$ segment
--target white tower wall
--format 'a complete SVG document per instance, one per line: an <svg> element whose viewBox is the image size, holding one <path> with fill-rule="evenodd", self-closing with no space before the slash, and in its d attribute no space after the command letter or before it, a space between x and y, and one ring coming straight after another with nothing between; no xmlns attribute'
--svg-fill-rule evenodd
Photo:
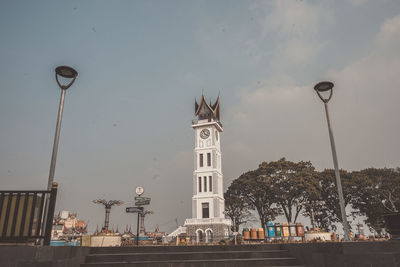
<svg viewBox="0 0 400 267"><path fill-rule="evenodd" d="M207 235L207 231L211 231L213 235L221 237L229 235L230 229L231 221L225 218L224 212L223 183L223 178L221 162L221 155L220 136L223 131L219 118L219 98L213 106L206 104L203 94L201 104L196 106L196 115L207 118L192 122L192 127L195 133L194 157L193 186L192 209L192 218L185 221L185 225L189 235L197 235L199 238L199 232L203 232Z"/></svg>

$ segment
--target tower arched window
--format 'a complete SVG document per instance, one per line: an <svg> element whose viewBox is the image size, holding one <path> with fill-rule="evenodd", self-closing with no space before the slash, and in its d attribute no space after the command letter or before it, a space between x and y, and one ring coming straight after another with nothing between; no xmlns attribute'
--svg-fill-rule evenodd
<svg viewBox="0 0 400 267"><path fill-rule="evenodd" d="M209 204L208 202L206 203L202 203L202 218L209 218Z"/></svg>
<svg viewBox="0 0 400 267"><path fill-rule="evenodd" d="M203 155L201 152L199 159L199 166L202 167L203 167L204 163Z"/></svg>
<svg viewBox="0 0 400 267"><path fill-rule="evenodd" d="M198 191L201 192L202 192L201 178L202 177L198 177Z"/></svg>

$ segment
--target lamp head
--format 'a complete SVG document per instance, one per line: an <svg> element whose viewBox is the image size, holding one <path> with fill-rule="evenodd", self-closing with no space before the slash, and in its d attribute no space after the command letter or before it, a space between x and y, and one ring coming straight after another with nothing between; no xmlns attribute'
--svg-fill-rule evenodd
<svg viewBox="0 0 400 267"><path fill-rule="evenodd" d="M321 82L320 82L314 86L314 89L317 91L322 92L327 91L332 89L334 85L332 82L327 81L323 81Z"/></svg>
<svg viewBox="0 0 400 267"><path fill-rule="evenodd" d="M324 103L328 103L332 96L334 84L331 82L327 81L323 81L318 83L314 86L314 89L317 93L319 97ZM321 94L323 92L327 92L325 91L330 91L329 97L328 98L324 98Z"/></svg>
<svg viewBox="0 0 400 267"><path fill-rule="evenodd" d="M69 88L74 82L77 76L78 76L78 72L74 69L72 67L66 66L60 66L55 69L56 77L57 82L60 87L60 88L65 90ZM59 76L60 76L67 79L73 79L66 85L62 85L59 80L58 77Z"/></svg>

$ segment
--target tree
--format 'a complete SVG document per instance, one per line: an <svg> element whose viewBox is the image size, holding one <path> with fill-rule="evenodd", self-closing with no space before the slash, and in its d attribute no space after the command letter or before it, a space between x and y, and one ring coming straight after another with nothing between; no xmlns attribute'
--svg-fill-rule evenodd
<svg viewBox="0 0 400 267"><path fill-rule="evenodd" d="M291 161L287 161L284 157L279 160L274 162L264 162L260 164L257 173L266 179L270 185L271 194L272 194L279 208L283 211L288 223L296 222L298 216L304 207L314 195L319 195L319 187L314 168L310 162L301 161L296 163Z"/></svg>
<svg viewBox="0 0 400 267"><path fill-rule="evenodd" d="M268 221L273 221L280 213L280 209L275 205L276 201L275 196L272 192L272 185L269 179L259 174L257 170L255 171L250 171L243 174L236 180L237 185L240 189L240 193L243 198L248 204L250 209L256 210L258 214L260 219L261 227L265 227Z"/></svg>
<svg viewBox="0 0 400 267"><path fill-rule="evenodd" d="M328 209L324 206L324 201L318 200L311 200L310 202L304 205L304 209L302 214L307 217L310 217L312 222L312 226L317 228L327 230L325 231L331 230L335 231L336 230L336 226L334 225L330 219L330 213Z"/></svg>
<svg viewBox="0 0 400 267"><path fill-rule="evenodd" d="M224 193L225 203L225 215L231 219L233 223L231 229L234 232L238 232L240 224L246 223L250 215L249 208L249 204L246 199L242 192L240 185L237 180L234 180L228 188L228 190Z"/></svg>
<svg viewBox="0 0 400 267"><path fill-rule="evenodd" d="M319 183L320 187L320 199L323 204L316 207L316 213L320 215L319 220L324 229L330 229L335 231L336 229L335 223L342 222L342 218L341 213L339 202L338 192L336 184L335 171L332 169L326 169L318 174ZM344 170L339 170L343 189L344 200L345 202L345 207L352 203L352 199L354 198L354 193L356 190L355 186L354 175ZM350 222L349 224L350 230L351 228ZM355 215L353 212L353 218Z"/></svg>
<svg viewBox="0 0 400 267"><path fill-rule="evenodd" d="M387 213L396 212L400 212L400 169L386 168L369 168L353 173L354 177L359 177L359 181L355 183L356 189L354 193L355 196L352 202L353 207L357 210L356 214L367 216L365 221L368 226L378 232L384 227L383 215Z"/></svg>

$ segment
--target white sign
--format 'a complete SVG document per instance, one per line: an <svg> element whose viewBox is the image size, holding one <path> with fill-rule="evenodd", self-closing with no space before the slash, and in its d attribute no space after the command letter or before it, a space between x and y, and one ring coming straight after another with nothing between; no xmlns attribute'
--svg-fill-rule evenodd
<svg viewBox="0 0 400 267"><path fill-rule="evenodd" d="M144 188L140 186L136 187L136 194L140 196L141 195L144 193Z"/></svg>

